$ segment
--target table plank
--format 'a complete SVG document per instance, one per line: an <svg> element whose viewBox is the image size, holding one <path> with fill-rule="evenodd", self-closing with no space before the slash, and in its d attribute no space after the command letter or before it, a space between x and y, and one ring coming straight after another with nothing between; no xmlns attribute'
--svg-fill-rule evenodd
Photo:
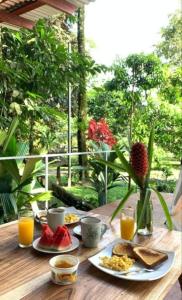
<svg viewBox="0 0 182 300"><path fill-rule="evenodd" d="M100 243L98 248L94 249L88 249L80 245L80 248L70 253L78 256L81 263L79 267L79 279L76 284L67 286L58 286L50 282L50 274L48 261L53 255L39 253L32 249L20 249L17 245L17 224L15 223L6 226L0 227L0 273L1 277L0 294L0 299L4 300L29 299L80 299L121 299L121 295L133 300L139 299L156 299L157 294L159 299L163 299L174 283L175 283L181 272L181 268L180 264L182 260L181 255L181 242L182 236L180 232L173 231L171 232L164 228L155 228L152 236L149 237L135 236L135 242L148 246L158 248L162 250L175 251L176 255L174 265L171 271L162 279L148 283L149 282L131 282L115 278L102 272L94 267L88 262L87 258L102 249L112 241L119 235L119 220L115 219L112 225ZM104 222L108 222L108 217L97 213L102 209L102 213L107 214L111 212L111 206L107 205L93 211L94 215L100 217ZM41 233L37 231L37 237Z"/></svg>
<svg viewBox="0 0 182 300"><path fill-rule="evenodd" d="M80 299L78 300L86 299L90 300L95 299L121 299L121 295L127 297L127 299L145 299L156 300L156 294L158 299L163 299L165 295L176 280L176 274L180 274L179 263L178 258L181 256L180 249L175 247L176 251L176 256L174 265L171 271L166 276L159 280L150 282L133 282L116 278L102 272L94 267L85 259L79 268L79 279L76 284L68 286L58 286L50 282L50 271L45 275L33 280L23 287L20 287L18 295L18 290L8 294L6 294L4 299L11 299L12 295L14 299L19 299L23 296L22 289L24 287L24 294L27 293L22 299L26 300L35 299L62 299L66 300L71 299ZM149 243L145 238L144 244L151 245L165 245L168 240L168 232L164 229L159 231L155 230L155 237L151 237ZM173 241L173 245L176 245L179 237L175 232L171 232ZM32 292L26 290L30 285L32 289ZM168 250L173 249L172 243ZM15 298L16 294L19 298ZM161 247L159 248L163 249L165 248ZM137 243L138 239L136 239Z"/></svg>

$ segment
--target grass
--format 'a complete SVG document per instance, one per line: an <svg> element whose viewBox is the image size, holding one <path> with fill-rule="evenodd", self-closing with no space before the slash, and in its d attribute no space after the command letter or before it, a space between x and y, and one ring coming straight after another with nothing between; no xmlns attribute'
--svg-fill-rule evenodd
<svg viewBox="0 0 182 300"><path fill-rule="evenodd" d="M86 187L79 185L78 185L70 188L66 187L67 190L72 193L76 196L84 200L89 202L96 207L98 206L98 193L92 188ZM127 189L127 186L128 185L124 184L121 186L115 187L111 189L108 190L107 198L107 202L109 203L122 198L126 193Z"/></svg>

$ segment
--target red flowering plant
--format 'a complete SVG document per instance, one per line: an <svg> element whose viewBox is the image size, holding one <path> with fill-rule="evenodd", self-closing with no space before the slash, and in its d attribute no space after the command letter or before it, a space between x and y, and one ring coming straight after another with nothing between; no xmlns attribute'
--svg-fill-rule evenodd
<svg viewBox="0 0 182 300"><path fill-rule="evenodd" d="M151 129L148 145L148 149L143 143L138 142L132 145L130 155L129 162L125 157L122 151L115 148L117 156L121 162L120 164L113 162L107 162L103 160L98 160L102 163L115 170L120 171L125 170L139 189L140 193L140 197L137 203L136 212L137 225L136 232L141 233L139 234L147 235L152 233L152 203L150 198L152 189L157 195L166 217L168 229L172 230L173 226L170 214L166 203L162 195L156 190L150 186L150 176L152 161L153 152L154 134L154 129ZM111 222L113 219L123 207L130 196L134 191L134 187L131 187L128 191L126 195L121 200L118 206L115 210L112 215Z"/></svg>
<svg viewBox="0 0 182 300"><path fill-rule="evenodd" d="M89 161L91 168L92 172L90 178L92 185L98 193L98 197L99 205L102 205L106 203L106 186L107 190L112 188L116 186L116 182L115 182L119 175L119 172L117 172L111 168L107 168L107 177L106 174L106 170L104 165L98 161L99 159L103 160L107 157L107 161L113 163L117 156L115 152L110 152L113 146L117 143L116 139L113 135L106 121L102 117L98 122L93 119L90 120L88 130L88 140L90 140L90 148L96 152Z"/></svg>
<svg viewBox="0 0 182 300"><path fill-rule="evenodd" d="M105 120L106 119L101 118L97 123L96 120L92 119L91 119L89 123L88 134L88 139L89 139L98 143L103 143L107 145L111 148L117 143L116 139L113 135L108 125Z"/></svg>

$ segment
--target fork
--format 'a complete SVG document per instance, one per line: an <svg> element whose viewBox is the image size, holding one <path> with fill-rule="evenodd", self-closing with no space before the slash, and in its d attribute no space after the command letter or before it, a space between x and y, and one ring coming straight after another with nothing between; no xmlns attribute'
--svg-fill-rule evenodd
<svg viewBox="0 0 182 300"><path fill-rule="evenodd" d="M133 273L135 274L136 273L151 272L156 271L153 269L142 268L138 268L136 269L135 269L127 271L120 271L122 272L118 271L114 272L114 274L119 275L125 275Z"/></svg>

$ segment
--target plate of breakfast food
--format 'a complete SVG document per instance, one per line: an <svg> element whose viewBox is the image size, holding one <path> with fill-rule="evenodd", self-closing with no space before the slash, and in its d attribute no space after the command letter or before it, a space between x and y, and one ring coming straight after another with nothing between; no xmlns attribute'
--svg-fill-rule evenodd
<svg viewBox="0 0 182 300"><path fill-rule="evenodd" d="M42 224L42 232L41 237L40 237L35 240L34 239L33 245L32 245L34 249L40 252L53 254L57 254L69 252L79 247L79 240L75 237L70 235L69 229L65 226L66 225L62 226L59 225L55 231L53 232L50 227L46 224Z"/></svg>
<svg viewBox="0 0 182 300"><path fill-rule="evenodd" d="M102 271L116 277L129 280L140 281L149 281L156 280L166 275L170 270L172 266L174 261L175 253L171 251L166 251L158 250L150 248L137 244L120 239L117 239L105 248L95 255L88 259L93 265Z"/></svg>
<svg viewBox="0 0 182 300"><path fill-rule="evenodd" d="M80 220L80 216L74 213L65 213L65 225L68 225L78 223Z"/></svg>
<svg viewBox="0 0 182 300"><path fill-rule="evenodd" d="M83 216L85 216L85 212L84 214L79 212L78 210L73 207L64 207L65 211L65 225L69 225L78 223ZM38 223L43 224L47 224L47 210L40 210L36 215L35 219ZM60 208L62 208L61 206Z"/></svg>

